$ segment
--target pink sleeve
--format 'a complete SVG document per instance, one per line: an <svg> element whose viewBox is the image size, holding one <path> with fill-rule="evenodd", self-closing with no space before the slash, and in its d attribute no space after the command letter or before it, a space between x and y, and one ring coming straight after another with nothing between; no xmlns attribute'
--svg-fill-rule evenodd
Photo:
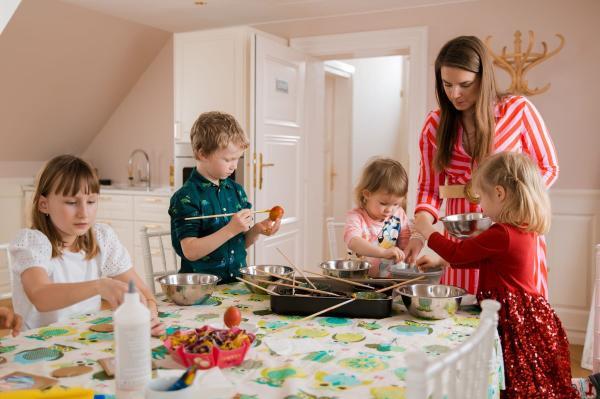
<svg viewBox="0 0 600 399"><path fill-rule="evenodd" d="M419 146L421 157L417 189L417 203L415 213L421 211L425 211L429 213L437 220L439 215L439 210L441 206L442 200L439 195L439 186L444 184L445 180L445 173L436 171L434 166L435 150L435 133L437 129L439 121L439 115L435 112L430 112L427 117L420 136Z"/></svg>
<svg viewBox="0 0 600 399"><path fill-rule="evenodd" d="M397 241L397 245L400 249L404 249L408 244L411 235L413 231L413 227L407 216L405 211L401 208L399 213L396 215L400 218L401 224L401 228L400 235Z"/></svg>
<svg viewBox="0 0 600 399"><path fill-rule="evenodd" d="M363 219L357 208L347 212L345 225L344 230L344 241L347 247L352 238L357 237L363 237Z"/></svg>
<svg viewBox="0 0 600 399"><path fill-rule="evenodd" d="M523 118L525 141L530 155L537 162L547 188L549 188L557 180L559 169L556 151L549 133L541 116L533 104L525 98L523 98L525 103L523 110Z"/></svg>

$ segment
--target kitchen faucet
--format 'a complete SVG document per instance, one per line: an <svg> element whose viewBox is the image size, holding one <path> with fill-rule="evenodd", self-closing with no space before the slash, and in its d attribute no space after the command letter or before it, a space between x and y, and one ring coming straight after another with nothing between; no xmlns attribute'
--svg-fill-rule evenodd
<svg viewBox="0 0 600 399"><path fill-rule="evenodd" d="M148 154L144 150L140 149L135 149L131 154L128 161L128 173L129 185L132 186L134 185L134 181L133 160L137 153L141 153L145 157L146 163L146 177L140 177L140 182L146 182L146 187L147 191L150 191L151 187L150 161Z"/></svg>

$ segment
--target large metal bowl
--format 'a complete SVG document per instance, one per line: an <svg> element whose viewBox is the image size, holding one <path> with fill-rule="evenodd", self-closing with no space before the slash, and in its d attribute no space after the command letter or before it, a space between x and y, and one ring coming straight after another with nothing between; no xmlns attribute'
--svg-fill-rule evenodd
<svg viewBox="0 0 600 399"><path fill-rule="evenodd" d="M320 264L323 274L335 277L349 279L362 279L367 278L368 272L372 265L368 261L354 260L330 260Z"/></svg>
<svg viewBox="0 0 600 399"><path fill-rule="evenodd" d="M211 274L191 273L175 273L156 278L161 286L163 293L171 300L178 305L194 305L204 303L211 295L215 288L216 284L220 281L220 277Z"/></svg>
<svg viewBox="0 0 600 399"><path fill-rule="evenodd" d="M293 275L294 271L291 267L280 265L257 265L253 266L248 266L240 269L240 273L243 279L267 289L268 284L257 281L258 280L276 281L278 279L266 273L269 273L289 278ZM259 289L249 284L245 284L251 292L259 294L265 294L265 291Z"/></svg>
<svg viewBox="0 0 600 399"><path fill-rule="evenodd" d="M390 270L392 278L409 280L418 277L423 276L426 278L422 280L419 283L435 284L439 284L444 271L443 267L438 267L425 270L427 271L422 271L413 264L408 264L404 262L399 262L399 263L391 265Z"/></svg>
<svg viewBox="0 0 600 399"><path fill-rule="evenodd" d="M437 320L452 317L458 310L463 297L467 293L464 289L453 286L433 284L415 284L407 286L401 287L395 289L395 294L401 296L403 302L409 313L414 316L426 319L433 319Z"/></svg>
<svg viewBox="0 0 600 399"><path fill-rule="evenodd" d="M458 238L466 238L475 236L489 228L492 224L492 220L481 213L465 213L461 214L450 215L440 219L442 222L447 232L451 235Z"/></svg>

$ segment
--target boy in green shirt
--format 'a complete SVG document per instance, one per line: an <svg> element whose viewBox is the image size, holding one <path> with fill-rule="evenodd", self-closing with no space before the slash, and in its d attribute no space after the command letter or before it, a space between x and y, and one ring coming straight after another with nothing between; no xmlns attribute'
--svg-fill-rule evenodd
<svg viewBox="0 0 600 399"><path fill-rule="evenodd" d="M200 115L191 129L191 142L196 160L196 167L181 188L171 198L169 212L171 219L171 235L173 248L182 259L180 273L207 273L219 276L222 283L232 282L239 273L240 268L246 266L246 248L255 243L259 234L271 235L277 232L280 226L280 219L274 222L267 219L252 226L253 217L247 197L243 187L228 177L236 170L240 158L249 145L248 139L240 126L233 116L219 112L208 112ZM236 212L234 216L185 221L187 217L211 215Z"/></svg>

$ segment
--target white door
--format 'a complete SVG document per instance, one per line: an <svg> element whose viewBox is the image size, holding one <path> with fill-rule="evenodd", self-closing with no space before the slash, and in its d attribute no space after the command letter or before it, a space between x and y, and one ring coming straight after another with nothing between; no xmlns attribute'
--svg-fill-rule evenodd
<svg viewBox="0 0 600 399"><path fill-rule="evenodd" d="M343 76L327 72L325 80L325 168L324 172L325 182L325 210L324 214L326 218L331 217L337 222L343 222L347 211L353 207L353 198L351 177L352 165L351 149L352 131L352 76ZM336 230L337 254L346 254L345 245L343 241L342 229ZM328 243L325 239L323 249L328 254Z"/></svg>
<svg viewBox="0 0 600 399"><path fill-rule="evenodd" d="M275 250L279 248L298 266L304 266L306 217L305 200L306 142L305 109L304 100L307 57L298 51L257 35L255 39L255 106L254 122L255 134L254 151L256 169L254 183L254 208L258 210L280 205L285 211L281 229L277 235L261 239L255 246L255 264L286 264L285 259Z"/></svg>

